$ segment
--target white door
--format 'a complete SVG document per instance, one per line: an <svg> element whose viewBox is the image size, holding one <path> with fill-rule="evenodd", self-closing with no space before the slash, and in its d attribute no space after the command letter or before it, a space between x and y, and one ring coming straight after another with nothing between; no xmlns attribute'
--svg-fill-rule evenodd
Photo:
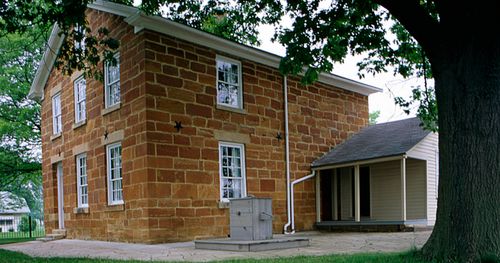
<svg viewBox="0 0 500 263"><path fill-rule="evenodd" d="M63 198L64 196L63 185L64 187L63 180L63 171L62 162L57 163L57 175L58 203L58 217L59 229L64 229L64 209L63 211L64 202Z"/></svg>

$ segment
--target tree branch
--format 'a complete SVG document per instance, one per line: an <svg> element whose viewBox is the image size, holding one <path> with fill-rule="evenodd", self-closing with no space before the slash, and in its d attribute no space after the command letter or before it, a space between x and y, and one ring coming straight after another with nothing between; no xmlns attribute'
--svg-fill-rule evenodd
<svg viewBox="0 0 500 263"><path fill-rule="evenodd" d="M438 53L438 49L441 45L440 23L433 18L423 6L421 6L419 0L372 0L376 3L387 9L393 17L395 17L417 41L423 48L428 55L432 57Z"/></svg>

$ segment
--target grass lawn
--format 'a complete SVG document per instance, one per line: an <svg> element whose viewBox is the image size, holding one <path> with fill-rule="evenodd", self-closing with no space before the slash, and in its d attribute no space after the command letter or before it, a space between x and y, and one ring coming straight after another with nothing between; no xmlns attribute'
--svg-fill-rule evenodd
<svg viewBox="0 0 500 263"><path fill-rule="evenodd" d="M9 239L28 238L29 236L29 232L2 232L4 233L0 233L0 242L5 239ZM38 230L32 231L32 237L41 237L45 236L45 231L42 229Z"/></svg>
<svg viewBox="0 0 500 263"><path fill-rule="evenodd" d="M419 263L428 262L418 258L414 252L407 252L403 253L384 253L366 254L344 255L310 256L303 256L287 258L264 259L256 260L252 259L242 260L238 260L218 261L226 263L232 262L239 263L261 262L284 263L320 262L344 262L363 263L367 262L376 263L390 263L394 262L415 263ZM19 262L42 263L58 263L67 262L88 263L92 262L105 263L123 263L143 262L145 261L112 260L79 258L34 258L24 254L0 249L0 263L9 262L15 263Z"/></svg>
<svg viewBox="0 0 500 263"><path fill-rule="evenodd" d="M0 245L5 244L16 243L23 242L32 241L36 239L35 237L31 238L6 238L0 239ZM1 252L0 254L1 256Z"/></svg>

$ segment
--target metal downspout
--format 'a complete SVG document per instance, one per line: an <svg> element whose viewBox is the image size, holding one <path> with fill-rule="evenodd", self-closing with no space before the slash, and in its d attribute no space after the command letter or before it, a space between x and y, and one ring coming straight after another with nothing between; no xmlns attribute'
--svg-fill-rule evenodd
<svg viewBox="0 0 500 263"><path fill-rule="evenodd" d="M291 206L291 199L290 168L290 164L289 143L289 139L288 106L288 94L287 81L287 77L285 74L283 77L284 111L285 133L285 145L286 165L285 170L286 168L286 186L287 198L286 196L287 202L287 222L284 226L284 234L291 234L293 233L288 231L288 228L291 224L292 217Z"/></svg>
<svg viewBox="0 0 500 263"><path fill-rule="evenodd" d="M316 176L316 170L313 170L312 173L306 176L300 178L296 180L291 183L291 190L290 194L291 204L291 227L292 229L290 233L291 234L295 233L295 229L294 212L294 193L293 188L294 190L294 185L304 181L312 178Z"/></svg>

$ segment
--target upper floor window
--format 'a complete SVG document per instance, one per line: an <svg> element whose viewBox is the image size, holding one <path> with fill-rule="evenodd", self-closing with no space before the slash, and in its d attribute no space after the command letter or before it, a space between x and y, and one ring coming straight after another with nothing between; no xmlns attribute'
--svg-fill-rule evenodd
<svg viewBox="0 0 500 263"><path fill-rule="evenodd" d="M75 42L74 44L76 49L81 49L83 53L85 50L85 26L77 25L75 28Z"/></svg>
<svg viewBox="0 0 500 263"><path fill-rule="evenodd" d="M120 68L119 53L116 53L114 57L116 60L116 65L112 65L111 63L106 63L105 66L105 107L107 108L116 105L120 104Z"/></svg>
<svg viewBox="0 0 500 263"><path fill-rule="evenodd" d="M122 171L121 148L121 143L109 144L106 148L107 166L108 192L108 201L110 205L119 204L123 204L122 183Z"/></svg>
<svg viewBox="0 0 500 263"><path fill-rule="evenodd" d="M217 56L216 60L217 68L217 103L220 105L239 109L243 108L241 76L241 63L238 61L223 57Z"/></svg>
<svg viewBox="0 0 500 263"><path fill-rule="evenodd" d="M60 92L52 97L52 106L53 126L53 133L54 135L59 134L62 132L62 122L61 103L61 97Z"/></svg>
<svg viewBox="0 0 500 263"><path fill-rule="evenodd" d="M85 78L81 77L74 81L74 86L75 108L75 123L83 122L86 118L86 82Z"/></svg>
<svg viewBox="0 0 500 263"><path fill-rule="evenodd" d="M245 168L244 145L240 144L221 142L219 146L220 192L221 201L227 201L233 198L240 198L246 196L246 183Z"/></svg>
<svg viewBox="0 0 500 263"><path fill-rule="evenodd" d="M81 154L76 156L76 160L77 180L77 196L78 207L88 207L88 183L87 179L86 154Z"/></svg>

